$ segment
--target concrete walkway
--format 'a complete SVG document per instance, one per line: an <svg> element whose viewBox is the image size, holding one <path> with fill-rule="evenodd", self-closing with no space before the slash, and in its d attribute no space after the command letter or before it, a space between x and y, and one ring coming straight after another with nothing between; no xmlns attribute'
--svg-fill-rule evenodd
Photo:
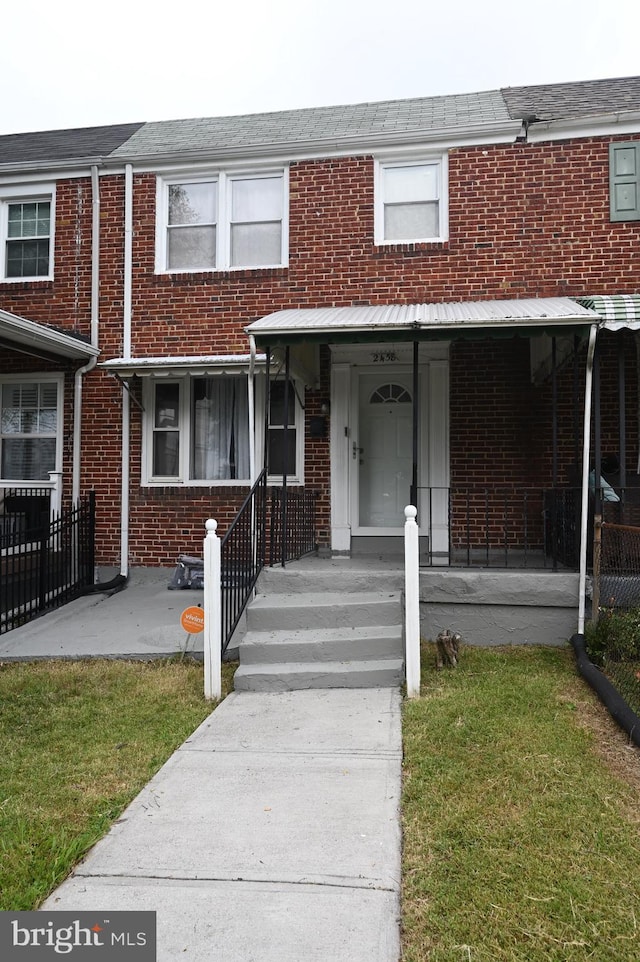
<svg viewBox="0 0 640 962"><path fill-rule="evenodd" d="M70 877L50 897L42 908L65 910L156 910L159 962L181 959L213 962L397 962L399 954L401 727L398 689L349 690L337 689L275 693L233 693L217 708L169 760Z"/></svg>
<svg viewBox="0 0 640 962"><path fill-rule="evenodd" d="M399 689L314 690L274 693L241 692L230 694L176 752L71 875L49 898L42 908L66 910L154 910L157 914L159 962L181 959L201 962L397 962L399 953L401 731ZM95 657L152 658L202 647L202 635L187 635L179 625L182 610L202 601L202 591L168 591L172 571L134 570L125 591L87 596L0 637L0 660Z"/></svg>

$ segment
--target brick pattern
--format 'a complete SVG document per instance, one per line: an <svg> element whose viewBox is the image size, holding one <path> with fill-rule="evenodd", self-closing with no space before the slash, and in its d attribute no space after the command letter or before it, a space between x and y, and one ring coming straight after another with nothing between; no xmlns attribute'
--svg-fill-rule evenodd
<svg viewBox="0 0 640 962"><path fill-rule="evenodd" d="M516 144L454 149L449 156L449 240L440 244L374 245L373 159L368 155L293 163L290 168L289 266L285 268L168 275L154 274L156 181L152 174L135 175L132 313L132 352L134 356L247 352L246 325L257 318L284 308L526 297L570 296L639 290L639 223L609 223L608 141L606 137L540 144ZM551 388L530 385L527 340L455 342L451 354L451 483L497 481L543 484L551 479ZM132 564L173 564L178 551L199 551L205 517L216 516L223 531L247 490L235 488L140 488L141 411L131 403L130 543ZM90 326L91 198L90 180L78 178L57 184L56 281L3 285L1 305L6 310L86 334ZM121 485L121 386L99 369L84 378L82 489L97 487L100 563L114 563L119 556ZM107 175L100 180L101 261L100 340L102 359L123 355L124 176ZM322 349L322 386L306 395L306 484L320 491L318 533L322 544L329 540L329 438L310 438L309 422L329 395L328 350ZM566 368L559 382L559 472L566 476L575 457L573 378ZM635 410L635 349L629 343L628 411ZM2 355L12 370L46 370L42 362ZM615 436L617 403L607 401L602 430ZM603 374L603 395L610 399L618 375ZM629 459L636 457L637 424L629 424Z"/></svg>

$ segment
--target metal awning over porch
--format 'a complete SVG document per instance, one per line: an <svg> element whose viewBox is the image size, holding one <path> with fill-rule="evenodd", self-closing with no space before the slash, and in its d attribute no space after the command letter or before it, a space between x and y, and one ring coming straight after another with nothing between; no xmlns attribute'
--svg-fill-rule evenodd
<svg viewBox="0 0 640 962"><path fill-rule="evenodd" d="M617 294L613 295L597 295L581 298L577 298L577 302L582 306L598 314L602 320L604 329L615 331L626 328L633 330L640 330L640 294Z"/></svg>
<svg viewBox="0 0 640 962"><path fill-rule="evenodd" d="M446 303L395 304L360 306L289 309L276 312L254 321L246 330L260 347L268 347L305 342L344 343L389 340L419 340L429 338L448 339L463 336L475 337L524 335L544 332L553 333L559 327L570 327L585 333L588 326L599 321L599 314L570 298L533 298L516 300L495 300Z"/></svg>
<svg viewBox="0 0 640 962"><path fill-rule="evenodd" d="M0 347L28 355L47 359L87 361L99 355L99 349L94 346L81 336L70 333L0 310Z"/></svg>

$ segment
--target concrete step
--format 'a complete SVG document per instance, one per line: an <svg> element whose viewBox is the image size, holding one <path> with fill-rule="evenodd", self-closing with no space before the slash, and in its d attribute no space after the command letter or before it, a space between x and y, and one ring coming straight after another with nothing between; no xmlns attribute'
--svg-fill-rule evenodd
<svg viewBox="0 0 640 962"><path fill-rule="evenodd" d="M306 629L271 631L249 630L242 640L241 659L243 665L286 663L302 663L331 662L372 659L403 658L403 630L401 625L387 626L346 627L323 629Z"/></svg>
<svg viewBox="0 0 640 962"><path fill-rule="evenodd" d="M234 686L236 690L255 691L285 691L316 688L362 688L395 687L402 683L404 676L403 659L385 659L381 660L320 662L315 664L303 663L277 663L265 665L242 665L235 671Z"/></svg>
<svg viewBox="0 0 640 962"><path fill-rule="evenodd" d="M335 592L257 595L247 609L247 630L267 631L300 629L381 626L397 625L402 619L400 592L372 592L352 594Z"/></svg>
<svg viewBox="0 0 640 962"><path fill-rule="evenodd" d="M404 571L403 567L381 565L377 566L367 565L359 566L351 560L347 562L317 559L312 562L297 562L285 567L277 566L264 568L259 577L257 589L260 594L279 594L314 593L339 590L343 593L381 591L401 592L404 586Z"/></svg>

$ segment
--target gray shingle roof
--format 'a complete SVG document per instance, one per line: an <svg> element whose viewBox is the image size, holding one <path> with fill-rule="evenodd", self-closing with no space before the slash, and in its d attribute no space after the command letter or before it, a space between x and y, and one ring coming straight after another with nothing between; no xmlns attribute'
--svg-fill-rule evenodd
<svg viewBox="0 0 640 962"><path fill-rule="evenodd" d="M238 116L201 118L0 136L0 165L42 164L102 157L122 161L133 158L140 160L180 154L204 155L208 153L275 148L296 150L311 144L335 145L395 138L400 140L403 133L416 136L430 131L506 124L531 116L542 121L563 121L598 115L640 110L640 76L559 84L507 88L473 93L304 109Z"/></svg>
<svg viewBox="0 0 640 962"><path fill-rule="evenodd" d="M197 151L239 147L255 147L271 145L298 145L315 141L340 141L362 137L443 128L450 128L509 120L509 115L499 90L478 93L304 109L249 115L146 123L130 140L114 151L114 155L152 156L183 149Z"/></svg>
<svg viewBox="0 0 640 962"><path fill-rule="evenodd" d="M0 164L22 164L103 157L109 155L117 147L129 138L141 127L143 123L126 124L6 135L0 137Z"/></svg>
<svg viewBox="0 0 640 962"><path fill-rule="evenodd" d="M503 88L502 92L511 117L518 118L532 115L541 121L578 119L584 117L630 111L640 111L640 76L634 77L534 86Z"/></svg>

